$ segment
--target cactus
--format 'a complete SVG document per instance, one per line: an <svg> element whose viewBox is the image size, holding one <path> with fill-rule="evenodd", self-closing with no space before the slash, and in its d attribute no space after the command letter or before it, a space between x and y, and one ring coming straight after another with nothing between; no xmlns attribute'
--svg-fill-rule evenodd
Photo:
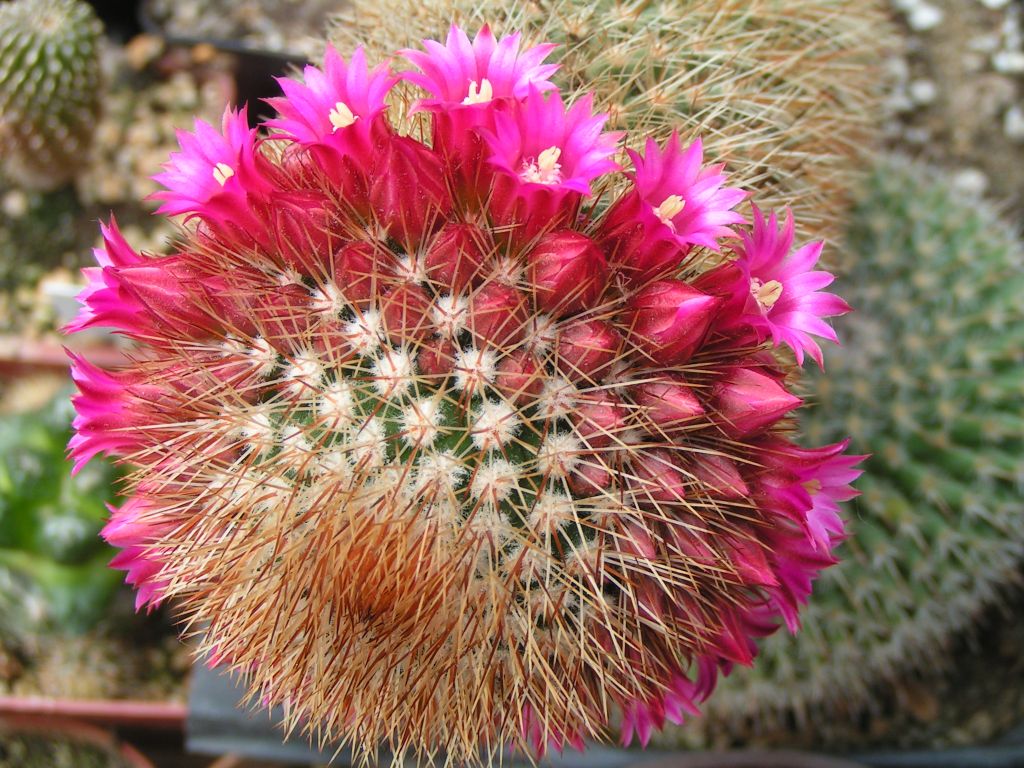
<svg viewBox="0 0 1024 768"><path fill-rule="evenodd" d="M284 80L264 142L243 111L227 111L220 130L199 120L158 175L162 212L195 218L172 256L140 255L109 225L71 330L112 326L138 343L137 354L120 370L104 371L76 356L76 434L68 447L78 470L102 452L132 466L128 498L104 529L143 604L175 599L217 660L244 672L253 698L268 706L286 702L292 719L354 746L370 763L379 745L475 764L515 746L537 753L606 735L615 718L626 743L695 711L721 670L752 659L753 643L776 614L793 627L814 575L830 564L841 527L837 505L859 473L843 442L810 449L791 443L794 360L769 351L784 344L821 362L816 336L835 340L826 318L850 309L825 288L833 277L817 268L822 243L793 247L794 221L755 211L752 223L734 210L745 197L694 140L646 141L627 175L616 160L618 139L585 97L567 106L551 80L550 45L520 49L521 39L480 30L473 40L456 27L446 44L402 53L416 70L395 78L385 63L371 70L360 51L347 62L333 49L300 80ZM417 112L386 108L419 95Z"/></svg>
<svg viewBox="0 0 1024 768"><path fill-rule="evenodd" d="M872 454L850 522L851 537L843 546L843 561L818 581L800 635L768 638L757 670L741 670L725 681L704 725L712 739L740 739L786 728L787 718L803 724L801 738L818 741L849 739L857 718L913 673L942 670L955 660L949 653L955 639L1018 581L1024 553L1024 471L1022 394L1024 390L1024 248L991 206L954 190L945 174L902 159L888 159L876 168L856 209L848 237L851 272L845 283L856 312L843 322L844 346L828 350L828 378L813 382L819 402L804 419L805 432L814 440L851 433L855 449Z"/></svg>
<svg viewBox="0 0 1024 768"><path fill-rule="evenodd" d="M58 628L70 631L89 629L102 617L118 584L106 567L112 552L96 537L106 514L105 504L116 472L107 464L99 464L73 478L68 475L64 448L70 427L70 404L66 392L40 411L0 419L0 624L9 641ZM4 601L11 603L11 612L3 611Z"/></svg>
<svg viewBox="0 0 1024 768"><path fill-rule="evenodd" d="M612 126L663 137L676 128L687 136L702 135L709 153L724 162L742 187L758 190L758 204L769 209L791 205L804 237L829 239L847 202L847 194L880 122L879 78L874 68L892 43L883 3L873 0L851 3L840 0L566 0L487 0L353 0L338 16L330 38L344 50L361 43L380 55L444 34L450 21L490 22L497 30L523 30L527 37L554 41L564 46L560 80L572 89L588 88L596 93L598 108L612 112Z"/></svg>
<svg viewBox="0 0 1024 768"><path fill-rule="evenodd" d="M98 54L102 25L89 4L80 0L15 0L0 6L0 171L12 182L26 189L49 190L66 183L85 162L99 111L101 75Z"/></svg>

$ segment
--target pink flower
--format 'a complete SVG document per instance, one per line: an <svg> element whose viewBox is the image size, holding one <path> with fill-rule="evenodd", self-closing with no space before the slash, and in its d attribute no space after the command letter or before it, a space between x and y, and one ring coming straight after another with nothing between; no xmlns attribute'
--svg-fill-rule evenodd
<svg viewBox="0 0 1024 768"><path fill-rule="evenodd" d="M727 176L722 172L724 164L703 167L703 144L699 138L683 150L677 133L673 133L663 152L654 139L648 139L644 155L629 151L635 167L634 189L615 204L604 222L603 233L613 261L620 265L634 283L640 284L656 277L669 275L695 245L718 251L720 238L737 236L731 225L743 222L742 215L733 210L747 195L742 190L723 186Z"/></svg>
<svg viewBox="0 0 1024 768"><path fill-rule="evenodd" d="M347 64L332 44L327 46L322 70L312 66L305 66L302 82L287 78L277 78L285 96L266 99L277 111L280 117L266 121L265 125L280 132L282 136L304 147L327 147L345 156L370 151L372 130L388 132L387 123L379 119L386 108L386 96L398 79L391 76L386 63L369 72L363 49L358 47Z"/></svg>
<svg viewBox="0 0 1024 768"><path fill-rule="evenodd" d="M743 307L740 322L754 328L762 340L770 336L775 347L785 342L794 352L799 365L803 363L804 352L809 353L819 366L823 366L821 349L811 336L815 335L838 343L835 331L820 318L845 314L850 311L849 305L836 295L819 291L833 282L834 276L826 271L810 271L820 258L823 242L810 243L790 254L794 237L794 222L791 212L787 212L785 224L779 228L775 212L767 220L755 205L752 230L743 233L741 243L737 248L738 259L735 263L742 275L735 290L742 297Z"/></svg>
<svg viewBox="0 0 1024 768"><path fill-rule="evenodd" d="M145 497L136 495L127 501L119 508L108 505L111 516L100 533L103 539L112 546L122 550L110 561L110 566L127 572L124 582L136 588L135 608L139 610L147 605L152 609L160 604L167 583L157 578L162 565L158 557L150 549L150 545L159 536L169 531L171 525L147 519L147 513L153 506Z"/></svg>
<svg viewBox="0 0 1024 768"><path fill-rule="evenodd" d="M637 346L657 364L675 365L685 362L702 343L721 303L720 299L698 291L685 282L677 280L661 280L645 287L630 300L626 317L629 331Z"/></svg>
<svg viewBox="0 0 1024 768"><path fill-rule="evenodd" d="M552 44L542 44L520 52L520 33L515 33L496 40L488 25L484 25L471 43L465 32L453 23L444 46L435 40L423 40L425 51L406 49L399 53L421 71L403 73L402 78L428 91L432 98L421 101L422 106L435 109L486 104L495 99L525 99L531 86L540 91L554 90L555 86L549 79L559 66L542 63L556 46Z"/></svg>
<svg viewBox="0 0 1024 768"><path fill-rule="evenodd" d="M255 129L249 129L247 110L243 107L239 112L229 108L225 110L220 133L205 121L196 119L194 133L177 131L181 151L171 153L164 172L152 177L167 189L152 194L152 198L163 201L157 212L169 215L193 214L221 229L232 224L242 230L253 228L260 229L260 220L251 210L254 201L269 201L275 190L267 176L267 161L257 151Z"/></svg>
<svg viewBox="0 0 1024 768"><path fill-rule="evenodd" d="M580 233L568 230L547 233L527 255L529 280L534 290L535 301L539 310L561 316L573 314L587 307L593 306L604 289L608 276L607 262L604 255L592 239Z"/></svg>
<svg viewBox="0 0 1024 768"><path fill-rule="evenodd" d="M525 100L515 108L495 113L493 130L482 131L490 153L489 161L497 170L489 210L498 225L519 225L523 231L516 233L519 239L527 239L543 231L573 220L580 200L591 192L591 182L601 175L619 169L612 157L621 134L602 132L608 115L592 115L592 96L586 95L567 111L559 94L545 94L532 85Z"/></svg>

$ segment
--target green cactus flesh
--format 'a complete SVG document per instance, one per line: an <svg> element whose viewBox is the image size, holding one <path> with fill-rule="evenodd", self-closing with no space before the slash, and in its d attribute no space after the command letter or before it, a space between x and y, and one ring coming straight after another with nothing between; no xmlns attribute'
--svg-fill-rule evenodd
<svg viewBox="0 0 1024 768"><path fill-rule="evenodd" d="M693 725L712 740L738 740L801 724L801 739L825 743L914 674L944 669L955 661L949 650L958 634L966 630L1018 580L1024 555L1024 304L1024 252L1017 237L984 202L957 193L947 176L901 159L888 159L875 170L853 216L844 257L851 270L837 285L856 311L837 325L843 346L827 350L825 376L811 376L808 388L819 400L802 424L811 440L821 442L852 435L854 451L872 454L848 518L849 539L838 552L843 562L822 574L805 612L803 629L794 637L782 632L766 640L755 668L736 670L709 703L708 718Z"/></svg>
<svg viewBox="0 0 1024 768"><path fill-rule="evenodd" d="M0 170L9 182L28 189L52 189L69 180L85 160L99 110L100 71L98 49L102 26L91 7L81 0L15 0L0 5Z"/></svg>
<svg viewBox="0 0 1024 768"><path fill-rule="evenodd" d="M107 512L104 502L109 500L116 472L102 461L72 477L64 453L70 430L71 406L65 394L41 411L0 419L0 639L17 640L18 634L56 629L71 631L87 629L101 618L123 575L106 567L113 552L97 536Z"/></svg>

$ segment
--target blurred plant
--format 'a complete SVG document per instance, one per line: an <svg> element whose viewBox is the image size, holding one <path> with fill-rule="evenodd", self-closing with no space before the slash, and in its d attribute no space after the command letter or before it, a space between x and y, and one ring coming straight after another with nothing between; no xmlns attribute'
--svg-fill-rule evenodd
<svg viewBox="0 0 1024 768"><path fill-rule="evenodd" d="M343 51L361 43L379 57L441 33L452 20L472 26L487 21L497 30L522 30L527 39L560 43L561 68L555 81L567 84L569 92L593 91L597 108L610 112L610 127L628 129L634 138L650 135L663 139L676 129L689 138L702 136L708 154L726 163L735 184L757 191L757 203L765 208L792 207L803 237L829 237L835 232L852 186L882 121L880 63L893 43L884 2L829 0L489 0L353 0L341 10L330 37Z"/></svg>
<svg viewBox="0 0 1024 768"><path fill-rule="evenodd" d="M102 462L71 478L65 452L73 412L66 392L40 411L0 418L0 630L10 640L23 641L34 633L87 630L102 617L118 585L107 567L113 552L97 537L106 513L105 502L109 500L116 470Z"/></svg>
<svg viewBox="0 0 1024 768"><path fill-rule="evenodd" d="M1024 550L1024 304L1024 250L1016 233L1002 222L993 207L954 188L947 174L897 157L878 163L856 207L848 235L851 271L844 288L858 311L844 321L844 346L827 351L828 377L809 377L819 403L803 417L804 430L813 441L852 434L855 449L872 453L849 526L851 537L842 546L842 562L819 579L799 637L776 636L764 641L761 664L754 670L741 670L725 682L703 725L713 735L744 739L797 722L805 734L812 728L820 742L850 730L848 725L877 704L884 688L905 681L917 670L936 671L952 663L949 649L958 633L969 629L981 612L1019 584Z"/></svg>
<svg viewBox="0 0 1024 768"><path fill-rule="evenodd" d="M102 25L89 4L81 0L14 0L0 5L0 171L12 182L25 189L50 190L68 182L85 163L100 108L101 76L98 53Z"/></svg>
<svg viewBox="0 0 1024 768"><path fill-rule="evenodd" d="M773 631L779 618L795 631L801 605L843 531L837 503L850 497L859 457L844 455L845 442L805 449L790 441L796 398L786 384L797 368L777 347L821 361L817 338L836 339L825 319L850 309L825 289L833 276L816 268L822 243L794 247L794 220L754 210L752 223L734 210L746 197L705 154L700 141L646 141L627 177L616 160L618 140L585 96L568 107L551 81L550 44L522 50L518 34L497 40L485 26L473 41L453 26L446 43L401 53L417 70L394 78L386 65L370 70L361 50L347 62L329 48L323 70L307 67L303 81L285 79L265 138L249 126L245 110L225 112L221 131L199 120L158 175L163 213L189 218L177 253L159 258L139 254L110 223L71 330L110 326L138 343L138 355L120 371L103 371L75 355L77 430L69 445L77 471L102 452L133 466L129 497L103 529L143 604L178 597L191 625L204 627L205 651L246 675L253 697L267 706L287 702L291 724L352 743L368 758L381 744L473 763L515 745L538 753L599 736L617 715L625 744L696 710L722 672L753 660L753 637Z"/></svg>

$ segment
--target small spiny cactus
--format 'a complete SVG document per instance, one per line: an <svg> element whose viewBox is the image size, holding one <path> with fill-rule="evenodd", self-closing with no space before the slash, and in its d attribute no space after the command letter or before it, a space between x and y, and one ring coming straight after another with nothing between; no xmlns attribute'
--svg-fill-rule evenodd
<svg viewBox="0 0 1024 768"><path fill-rule="evenodd" d="M662 138L675 129L687 136L703 136L708 153L724 162L741 187L758 190L758 204L766 208L792 207L803 237L831 237L880 120L880 78L875 67L893 43L886 21L885 4L874 0L852 3L841 0L555 0L547 2L510 0L353 0L339 15L331 37L343 51L361 43L378 56L441 34L450 22L491 23L495 30L522 30L527 38L560 43L561 69L556 79L573 89L594 91L598 108L611 112L611 126Z"/></svg>
<svg viewBox="0 0 1024 768"><path fill-rule="evenodd" d="M401 53L412 67L397 77L386 63L370 70L361 50L346 61L333 48L299 80L284 79L275 117L252 129L243 110L226 112L221 130L200 121L159 173L161 212L190 217L176 252L163 258L138 254L110 224L70 330L111 326L138 343L125 367L104 371L75 356L77 430L68 447L78 470L102 452L131 467L125 501L103 530L144 603L174 598L214 659L243 673L254 701L288 705L291 726L354 746L367 764L383 745L456 764L496 760L511 745L536 753L604 736L615 718L626 744L695 711L722 671L753 660L753 637L774 630L779 617L794 629L814 575L829 565L842 528L838 507L859 472L843 441L811 449L793 443L793 356L772 353L782 344L821 363L816 336L837 340L825 318L849 311L818 264L822 242L794 247L793 217L734 210L746 198L717 164L705 164L701 141L647 140L624 174L618 140L587 96L567 105L552 81L551 44L522 49L518 33L498 39L484 26L473 40L455 26L446 40Z"/></svg>
<svg viewBox="0 0 1024 768"><path fill-rule="evenodd" d="M949 664L952 640L1018 581L1024 554L1024 304L1024 248L991 206L954 190L947 175L896 157L877 166L856 208L848 237L850 273L844 287L857 311L843 322L844 345L826 354L828 376L812 382L819 402L802 420L807 434L814 441L849 433L857 450L871 455L850 519L842 562L818 581L800 636L775 635L765 641L759 668L740 671L724 682L704 724L714 738L742 739L780 729L794 715L805 738L811 726L820 744L835 734L850 734L852 724L890 686L918 670L935 671Z"/></svg>
<svg viewBox="0 0 1024 768"><path fill-rule="evenodd" d="M27 189L53 189L69 181L86 160L99 110L101 77L98 53L102 25L89 4L80 0L15 0L0 6L0 171L10 182Z"/></svg>

